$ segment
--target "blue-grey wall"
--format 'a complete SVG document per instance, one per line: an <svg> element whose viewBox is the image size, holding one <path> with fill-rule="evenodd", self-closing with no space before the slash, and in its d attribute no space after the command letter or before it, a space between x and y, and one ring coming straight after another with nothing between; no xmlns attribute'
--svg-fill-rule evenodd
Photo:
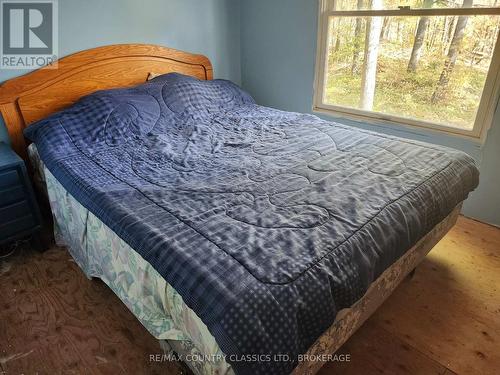
<svg viewBox="0 0 500 375"><path fill-rule="evenodd" d="M122 43L140 43L157 44L192 52L204 54L209 57L214 67L215 77L229 79L240 83L240 19L239 0L95 0L59 0L59 52L60 56L103 45ZM20 70L0 70L0 82L27 72ZM0 141L8 141L4 124L0 122Z"/></svg>
<svg viewBox="0 0 500 375"><path fill-rule="evenodd" d="M318 0L242 0L241 5L241 66L243 87L252 94L259 104L297 112L312 112L312 99L316 51ZM408 130L380 125L335 119L348 124L382 132L457 148L468 153L474 157L480 167L481 175L480 185L464 204L464 214L500 226L500 108L499 106L485 145L481 146L473 142L463 139L422 130Z"/></svg>

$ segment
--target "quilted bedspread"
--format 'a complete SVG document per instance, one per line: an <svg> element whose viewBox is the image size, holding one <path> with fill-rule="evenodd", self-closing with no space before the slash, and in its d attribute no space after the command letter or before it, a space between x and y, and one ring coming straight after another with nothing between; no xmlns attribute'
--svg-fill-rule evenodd
<svg viewBox="0 0 500 375"><path fill-rule="evenodd" d="M71 107L27 128L24 134L36 143L41 157L50 171L74 197L114 231L156 269L205 323L238 374L286 374L295 367L299 357L334 321L336 312L360 299L371 282L454 209L478 184L478 172L471 158L458 151L359 130L323 120L311 115L284 112L256 105L252 98L231 82L221 80L203 81L177 74L167 74L135 88L103 91L85 97Z"/></svg>

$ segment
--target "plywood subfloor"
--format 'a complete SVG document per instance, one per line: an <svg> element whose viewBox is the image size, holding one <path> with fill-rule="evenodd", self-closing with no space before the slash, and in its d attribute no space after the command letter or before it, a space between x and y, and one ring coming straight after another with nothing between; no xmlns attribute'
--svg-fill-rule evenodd
<svg viewBox="0 0 500 375"><path fill-rule="evenodd" d="M435 248L417 270L413 279L404 282L382 306L339 351L350 355L350 362L329 362L321 369L320 375L335 374L495 374L500 372L500 229L461 217L455 227ZM98 374L178 374L187 370L174 362L170 363L150 361L150 354L162 353L157 343L110 290L100 281L86 279L65 250L55 248L43 254L25 250L0 262L0 374L51 374L55 373Z"/></svg>

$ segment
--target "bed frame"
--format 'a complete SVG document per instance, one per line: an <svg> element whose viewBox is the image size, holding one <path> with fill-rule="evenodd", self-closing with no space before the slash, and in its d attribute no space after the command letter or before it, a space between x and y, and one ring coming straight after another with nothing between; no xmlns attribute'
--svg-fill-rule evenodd
<svg viewBox="0 0 500 375"><path fill-rule="evenodd" d="M101 47L80 52L59 60L57 69L40 69L24 76L12 79L0 86L0 111L6 124L14 150L27 161L28 142L23 135L23 129L32 123L68 106L83 96L98 90L131 86L145 82L150 73L164 74L170 72L177 72L207 80L212 79L213 72L210 61L204 56L153 45L125 44ZM307 354L308 358L299 364L293 372L294 375L313 374L319 370L324 363L315 359L318 354L333 354L365 321L415 268L432 248L454 225L460 212L461 204L438 225L378 278L360 300L350 308L340 312L332 326L312 345Z"/></svg>

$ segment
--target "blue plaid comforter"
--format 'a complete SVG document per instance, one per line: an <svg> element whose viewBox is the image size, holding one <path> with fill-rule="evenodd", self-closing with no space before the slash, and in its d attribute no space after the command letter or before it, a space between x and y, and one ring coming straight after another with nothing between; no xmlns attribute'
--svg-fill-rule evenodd
<svg viewBox="0 0 500 375"><path fill-rule="evenodd" d="M46 166L70 193L140 254L171 284L208 327L238 374L286 374L296 366L298 354L306 352L311 344L333 323L337 311L353 304L364 294L371 282L454 209L478 184L478 172L471 158L458 151L358 130L323 120L311 115L284 112L256 105L251 97L235 85L224 80L202 81L177 74L167 74L135 88L96 92L71 107L27 128L24 134L34 141Z"/></svg>

